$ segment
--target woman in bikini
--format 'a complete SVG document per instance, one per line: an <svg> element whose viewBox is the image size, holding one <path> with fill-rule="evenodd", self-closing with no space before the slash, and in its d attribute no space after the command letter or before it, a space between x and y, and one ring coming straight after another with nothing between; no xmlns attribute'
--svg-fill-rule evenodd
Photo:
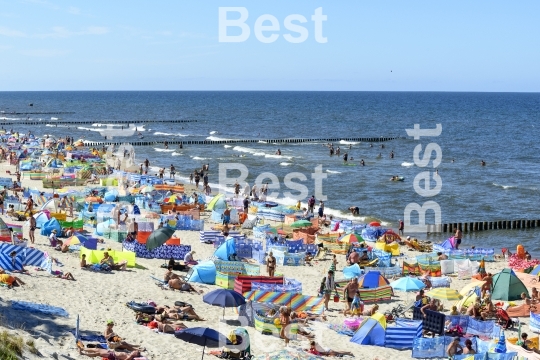
<svg viewBox="0 0 540 360"><path fill-rule="evenodd" d="M117 352L105 349L89 348L85 348L79 347L79 353L86 356L91 357L100 357L104 359L111 360L132 360L138 357L141 357L141 353L139 351L135 351L128 353Z"/></svg>

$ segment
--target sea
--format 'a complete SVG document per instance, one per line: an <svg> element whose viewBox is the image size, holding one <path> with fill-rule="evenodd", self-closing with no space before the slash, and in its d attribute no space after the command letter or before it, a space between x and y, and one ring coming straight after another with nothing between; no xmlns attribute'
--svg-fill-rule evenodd
<svg viewBox="0 0 540 360"><path fill-rule="evenodd" d="M280 187L271 200L291 206L297 202L289 195L299 194L285 186L284 178L294 172L295 181L307 187L309 196L315 193L315 182L311 177L318 165L325 176L318 197L324 194L326 212L337 217L353 218L347 208L358 205L361 215L355 219L363 222L378 221L387 226L396 227L408 204L434 201L441 207L442 223L528 219L540 219L540 93L386 92L184 92L106 91L80 92L0 92L0 122L4 128L41 135L67 136L95 141L104 141L97 125L64 125L61 121L90 121L96 124L113 124L121 119L132 122L145 139L140 139L137 135L114 137L113 142L157 141L160 145L135 147L137 161L150 160L152 173L173 163L184 181L189 173L209 163L211 188L215 191L233 191L218 181L220 164L242 164L248 171L247 182L252 185L257 177L268 172L276 176ZM540 229L478 231L464 236L463 246L510 248L522 243L529 252L540 255ZM380 143L340 141L332 145L341 149L341 156L330 156L327 141L299 143L269 143L264 139L299 138L353 138L395 137L399 139ZM258 139L255 143L208 145L186 145L180 150L176 144L165 150L162 141L187 140ZM435 187L435 177L443 183L439 192L428 197L419 195L414 186L416 176L427 171L431 174L430 187ZM408 135L406 129L413 129L415 124L426 129L434 129L441 123L441 135L416 140ZM434 169L435 152L424 152L429 143L439 147L442 157ZM430 234L423 237L434 242L442 242L450 234ZM12 112L67 112L67 114L43 114L13 115ZM25 119L42 121L43 125L31 126L16 124ZM420 144L423 149L415 164L414 149ZM390 181L391 176L404 176L403 182ZM345 151L351 159L345 166L342 156ZM425 167L419 166L423 156L430 160ZM226 174L232 179L241 173L232 171ZM428 211L427 223L434 222L433 214ZM170 123L182 119L196 122ZM366 166L359 166L362 158Z"/></svg>

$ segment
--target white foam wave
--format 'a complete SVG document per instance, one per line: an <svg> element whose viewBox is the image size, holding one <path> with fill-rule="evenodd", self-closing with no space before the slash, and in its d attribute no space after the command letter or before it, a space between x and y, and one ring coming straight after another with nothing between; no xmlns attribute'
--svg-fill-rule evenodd
<svg viewBox="0 0 540 360"><path fill-rule="evenodd" d="M259 139L258 143L262 143L266 144L268 142L260 140Z"/></svg>
<svg viewBox="0 0 540 360"><path fill-rule="evenodd" d="M189 135L185 135L180 133L170 133L160 132L156 132L152 135L160 136L158 135L169 136L173 136L186 137Z"/></svg>
<svg viewBox="0 0 540 360"><path fill-rule="evenodd" d="M333 174L340 174L342 173L338 171L328 170L327 168L326 172Z"/></svg>
<svg viewBox="0 0 540 360"><path fill-rule="evenodd" d="M359 142L355 142L342 140L338 143L346 145L355 145L361 143Z"/></svg>
<svg viewBox="0 0 540 360"><path fill-rule="evenodd" d="M247 153L253 154L260 153L260 152L254 149L244 147L240 146L236 146L232 149L235 151ZM264 156L264 153L263 154Z"/></svg>
<svg viewBox="0 0 540 360"><path fill-rule="evenodd" d="M201 160L199 161L204 160L208 160L211 158L207 158L195 156L191 158L194 160Z"/></svg>
<svg viewBox="0 0 540 360"><path fill-rule="evenodd" d="M182 153L174 152L170 155L175 156L182 156L183 154Z"/></svg>
<svg viewBox="0 0 540 360"><path fill-rule="evenodd" d="M224 145L224 148L230 148L233 146L229 145Z"/></svg>
<svg viewBox="0 0 540 360"><path fill-rule="evenodd" d="M515 186L507 185L503 185L495 183L491 183L495 186L500 187L506 190L506 189L515 188L517 187Z"/></svg>
<svg viewBox="0 0 540 360"><path fill-rule="evenodd" d="M154 148L155 151L160 152L174 152L174 150L172 149L155 148Z"/></svg>
<svg viewBox="0 0 540 360"><path fill-rule="evenodd" d="M80 126L82 127L77 127L77 129L81 130L85 130L89 131L98 132L104 131L104 129L100 129L84 127Z"/></svg>
<svg viewBox="0 0 540 360"><path fill-rule="evenodd" d="M208 134L213 135L217 133L217 131L212 131Z"/></svg>
<svg viewBox="0 0 540 360"><path fill-rule="evenodd" d="M414 163L407 162L403 162L401 165L401 166L408 167L414 166Z"/></svg>
<svg viewBox="0 0 540 360"><path fill-rule="evenodd" d="M215 141L220 141L235 140L233 139L223 138L212 136L210 136L206 138L206 140Z"/></svg>
<svg viewBox="0 0 540 360"><path fill-rule="evenodd" d="M289 166L293 164L291 163L285 162L281 162L280 165L283 166Z"/></svg>

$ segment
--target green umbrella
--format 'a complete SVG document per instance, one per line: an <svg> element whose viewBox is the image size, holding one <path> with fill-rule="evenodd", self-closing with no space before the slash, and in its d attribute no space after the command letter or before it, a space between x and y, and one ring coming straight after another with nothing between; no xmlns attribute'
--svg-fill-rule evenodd
<svg viewBox="0 0 540 360"><path fill-rule="evenodd" d="M309 227L313 225L310 221L306 220L300 220L293 222L290 226L294 228Z"/></svg>
<svg viewBox="0 0 540 360"><path fill-rule="evenodd" d="M146 244L146 248L150 251L158 247L163 245L165 242L171 238L175 231L176 230L168 227L163 227L152 232L148 238Z"/></svg>

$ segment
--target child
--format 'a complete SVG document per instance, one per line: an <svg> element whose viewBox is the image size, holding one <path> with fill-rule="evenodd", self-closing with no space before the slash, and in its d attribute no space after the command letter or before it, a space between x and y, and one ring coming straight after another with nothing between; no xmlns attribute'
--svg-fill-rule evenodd
<svg viewBox="0 0 540 360"><path fill-rule="evenodd" d="M337 259L335 253L333 256L332 262L330 266L329 270L333 271L335 274L337 263Z"/></svg>
<svg viewBox="0 0 540 360"><path fill-rule="evenodd" d="M353 299L353 301L351 304L351 313L354 317L354 315L359 316L357 315L362 315L363 311L364 304L363 303L360 299L360 293L361 292L357 291Z"/></svg>

